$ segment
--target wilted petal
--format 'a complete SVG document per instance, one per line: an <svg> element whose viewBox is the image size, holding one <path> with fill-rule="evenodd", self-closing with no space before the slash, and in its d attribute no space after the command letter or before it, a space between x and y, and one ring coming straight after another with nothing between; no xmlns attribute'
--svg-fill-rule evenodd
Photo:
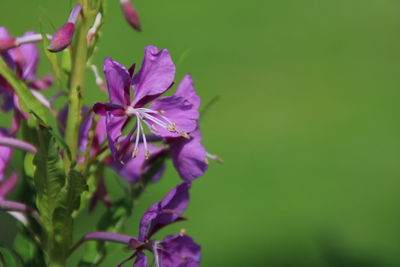
<svg viewBox="0 0 400 267"><path fill-rule="evenodd" d="M190 134L191 138L190 139L180 138L175 138L169 140L170 147L173 163L181 178L186 181L191 181L203 175L206 170L207 170L208 166L206 159L206 152L205 148L201 145L201 137L200 130L198 129Z"/></svg>
<svg viewBox="0 0 400 267"><path fill-rule="evenodd" d="M148 149L150 152L150 157L147 161L145 158L145 152L144 145L140 144L138 148L138 152L135 158L131 158L132 152L132 148L129 154L127 155L129 158L123 165L119 162L114 162L112 165L113 169L122 177L129 182L133 184L137 183L138 181L142 179L144 174L152 167L152 163L154 163L154 157L158 156L160 152L164 150L162 148L148 144ZM151 180L158 179L161 174L157 171L153 176ZM165 169L161 168L161 172Z"/></svg>
<svg viewBox="0 0 400 267"><path fill-rule="evenodd" d="M175 66L168 51L165 48L159 51L157 47L153 46L149 46L145 48L145 53L141 68L134 76L132 83L135 96L131 106L137 107L141 107L165 92L172 84L175 76Z"/></svg>
<svg viewBox="0 0 400 267"><path fill-rule="evenodd" d="M176 128L178 132L172 132L162 127L147 119L145 121L149 126L153 125L158 130L154 130L152 126L150 128L154 134L164 137L178 137L182 136L179 132L180 131L187 133L194 131L197 127L197 121L199 117L199 114L196 108L189 101L182 97L178 96L167 96L158 99L154 101L150 108L150 109L163 112L162 115L167 118L172 122L176 124ZM156 114L153 116L163 121L165 121L160 115Z"/></svg>
<svg viewBox="0 0 400 267"><path fill-rule="evenodd" d="M110 58L105 58L104 62L104 66L103 66L108 88L110 103L120 105L124 107L130 104L130 92L131 78L128 72L124 66L115 61Z"/></svg>
<svg viewBox="0 0 400 267"><path fill-rule="evenodd" d="M0 200L4 200L7 196L15 187L17 183L18 179L18 174L15 172L13 172L8 178L1 183L0 184Z"/></svg>
<svg viewBox="0 0 400 267"><path fill-rule="evenodd" d="M198 109L200 105L200 98L197 94L194 88L194 84L193 80L189 74L187 74L182 80L178 86L174 95L182 97L186 99L193 105L193 109Z"/></svg>
<svg viewBox="0 0 400 267"><path fill-rule="evenodd" d="M161 249L158 249L157 252L159 257L160 265L164 267L173 267L177 266L194 267L200 266L201 254L201 247L196 243L195 243L191 237L184 235L170 235L165 237L163 241L159 243Z"/></svg>
<svg viewBox="0 0 400 267"><path fill-rule="evenodd" d="M150 238L156 231L166 225L173 223L182 219L180 216L186 209L189 202L189 188L191 187L190 183L185 182L178 185L165 196L161 202L156 203L149 207L143 216L140 223L139 236L139 240L143 241Z"/></svg>

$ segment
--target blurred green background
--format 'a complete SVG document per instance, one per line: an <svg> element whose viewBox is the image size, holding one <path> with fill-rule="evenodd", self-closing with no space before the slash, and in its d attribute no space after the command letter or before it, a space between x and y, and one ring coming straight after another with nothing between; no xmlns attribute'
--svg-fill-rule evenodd
<svg viewBox="0 0 400 267"><path fill-rule="evenodd" d="M159 236L177 232L182 226L203 248L203 266L400 266L400 120L399 115L400 79L400 2L396 0L256 0L249 1L227 0L171 0L135 1L143 26L143 33L134 32L124 20L117 0L109 0L102 39L94 61L99 67L106 55L126 65L141 62L144 46L150 44L169 49L178 67L177 82L186 73L192 73L203 105L218 95L220 99L208 112L202 123L204 142L209 152L219 154L225 162L221 165L212 162L205 176L195 181L191 194L191 203L186 214L190 220L162 231ZM15 37L28 30L40 31L40 24L59 26L67 19L72 2L56 0L0 0L0 25L6 26ZM144 210L159 199L180 180L171 166L163 180L149 188L124 231L136 236L138 222ZM99 207L93 215L81 217L76 225L76 237L94 228L96 218L105 210ZM88 105L105 98L95 86L90 71L84 98ZM116 245L114 252L102 266L112 266L128 254ZM6 225L12 220L3 216L0 240L6 235ZM46 60L41 60L41 75L49 71ZM107 182L115 187L117 177L110 172Z"/></svg>

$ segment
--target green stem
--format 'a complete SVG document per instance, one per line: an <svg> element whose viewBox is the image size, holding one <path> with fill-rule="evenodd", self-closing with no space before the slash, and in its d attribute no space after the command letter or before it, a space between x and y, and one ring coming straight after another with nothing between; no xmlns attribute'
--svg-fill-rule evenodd
<svg viewBox="0 0 400 267"><path fill-rule="evenodd" d="M69 107L65 135L66 141L71 151L72 161L76 160L78 149L79 130L81 117L82 99L82 89L84 85L85 72L87 60L87 45L86 40L88 31L90 27L90 19L91 13L89 9L90 5L90 0L82 0L81 3L83 8L82 13L81 20L77 29L76 36L76 40L72 49L72 66L69 90ZM65 160L67 171L70 169L71 163L66 156Z"/></svg>

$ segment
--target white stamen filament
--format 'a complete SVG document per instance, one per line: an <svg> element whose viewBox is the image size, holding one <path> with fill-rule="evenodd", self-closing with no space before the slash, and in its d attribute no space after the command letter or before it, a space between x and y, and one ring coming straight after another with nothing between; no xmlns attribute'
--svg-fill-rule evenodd
<svg viewBox="0 0 400 267"><path fill-rule="evenodd" d="M156 267L161 267L159 258L157 250L159 247L159 243L160 242L156 241L153 248L153 252L156 264Z"/></svg>
<svg viewBox="0 0 400 267"><path fill-rule="evenodd" d="M160 112L155 111L147 108L140 108L136 109L132 106L128 106L125 111L126 115L131 117L135 116L137 120L136 132L136 136L135 143L132 155L132 158L136 157L138 152L139 146L139 140L141 136L145 151L145 159L147 160L150 155L150 151L148 148L145 132L142 123L146 119L154 123L149 126L148 127L157 132L159 130L154 126L156 125L160 126L168 131L178 133L185 138L191 138L186 132L178 130L175 123L170 120L165 116L161 115ZM150 114L156 114L162 118L160 119ZM92 67L93 71L96 72L95 67Z"/></svg>
<svg viewBox="0 0 400 267"><path fill-rule="evenodd" d="M140 122L140 126L142 134L142 138L144 145L145 153L145 157L146 161L148 159L150 155L150 151L148 150L146 137L145 134L142 124ZM139 116L138 117L139 119Z"/></svg>
<svg viewBox="0 0 400 267"><path fill-rule="evenodd" d="M211 154L207 152L206 153L206 157L210 158L210 159L214 160L219 163L221 163L224 161L216 155Z"/></svg>
<svg viewBox="0 0 400 267"><path fill-rule="evenodd" d="M140 120L138 116L137 117L137 123L136 132L137 130L135 144L132 156L132 158L135 158L138 152L138 147L140 135L140 128L141 130L140 124Z"/></svg>
<svg viewBox="0 0 400 267"><path fill-rule="evenodd" d="M164 117L161 113L160 115L160 112L145 108L141 108L141 110L143 110L148 113L153 113L158 115L165 120L170 124L171 124L172 126L173 122L169 120L165 115Z"/></svg>

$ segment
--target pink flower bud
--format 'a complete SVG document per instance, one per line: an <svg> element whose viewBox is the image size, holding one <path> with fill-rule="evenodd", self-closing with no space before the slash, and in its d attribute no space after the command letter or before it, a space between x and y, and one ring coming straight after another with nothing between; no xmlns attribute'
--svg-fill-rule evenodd
<svg viewBox="0 0 400 267"><path fill-rule="evenodd" d="M4 38L0 38L0 52L4 52L8 50L9 49L13 48L17 46L16 38L6 37Z"/></svg>
<svg viewBox="0 0 400 267"><path fill-rule="evenodd" d="M133 5L130 1L131 0L120 0L120 2L122 9L124 15L127 21L132 27L138 31L141 31L141 27L138 15Z"/></svg>
<svg viewBox="0 0 400 267"><path fill-rule="evenodd" d="M75 30L75 26L72 22L67 22L58 30L57 30L52 39L49 46L48 45L48 50L52 52L58 52L63 50L68 46L70 45Z"/></svg>
<svg viewBox="0 0 400 267"><path fill-rule="evenodd" d="M73 36L75 29L75 24L77 20L82 9L82 6L78 3L72 10L69 17L68 22L65 23L61 28L57 30L52 39L48 48L49 52L58 52L63 50L67 47L69 46L72 41Z"/></svg>

